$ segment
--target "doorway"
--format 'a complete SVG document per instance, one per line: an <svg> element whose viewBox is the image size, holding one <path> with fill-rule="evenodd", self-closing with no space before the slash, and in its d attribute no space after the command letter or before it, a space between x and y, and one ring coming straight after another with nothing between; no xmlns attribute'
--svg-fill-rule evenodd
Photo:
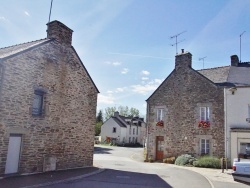
<svg viewBox="0 0 250 188"><path fill-rule="evenodd" d="M5 174L17 173L18 171L20 155L21 145L22 136L19 134L10 134L9 141L7 156L6 164L5 169Z"/></svg>
<svg viewBox="0 0 250 188"><path fill-rule="evenodd" d="M162 136L157 136L156 139L156 160L163 160L163 155L164 151L163 153L164 147L164 137Z"/></svg>

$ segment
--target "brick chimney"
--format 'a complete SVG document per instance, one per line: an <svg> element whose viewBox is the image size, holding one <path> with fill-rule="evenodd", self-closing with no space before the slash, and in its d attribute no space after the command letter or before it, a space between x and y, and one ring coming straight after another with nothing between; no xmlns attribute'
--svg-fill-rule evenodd
<svg viewBox="0 0 250 188"><path fill-rule="evenodd" d="M52 38L57 40L60 44L71 46L72 42L72 36L73 30L72 30L62 23L56 20L55 21L49 22L47 25L47 38L52 39Z"/></svg>
<svg viewBox="0 0 250 188"><path fill-rule="evenodd" d="M239 64L239 59L237 55L232 55L231 58L231 66L236 66L236 68Z"/></svg>
<svg viewBox="0 0 250 188"><path fill-rule="evenodd" d="M117 111L115 112L114 113L114 117L118 117L119 116L119 112Z"/></svg>
<svg viewBox="0 0 250 188"><path fill-rule="evenodd" d="M190 67L192 67L192 54L189 52L184 52L184 50L183 48L181 53L176 55L175 58L175 69L185 68Z"/></svg>

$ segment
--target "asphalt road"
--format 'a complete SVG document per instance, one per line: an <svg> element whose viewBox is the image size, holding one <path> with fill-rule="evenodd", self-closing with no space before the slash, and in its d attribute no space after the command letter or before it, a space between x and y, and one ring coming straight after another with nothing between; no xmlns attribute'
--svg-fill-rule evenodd
<svg viewBox="0 0 250 188"><path fill-rule="evenodd" d="M94 166L105 169L103 172L75 181L48 186L51 188L90 188L138 188L168 188L172 187L177 188L225 188L223 187L232 188L245 188L245 185L232 182L217 181L216 179L211 180L200 173L182 168L178 168L173 165L168 165L161 163L143 163L143 148L131 148L121 147L103 146L95 145Z"/></svg>

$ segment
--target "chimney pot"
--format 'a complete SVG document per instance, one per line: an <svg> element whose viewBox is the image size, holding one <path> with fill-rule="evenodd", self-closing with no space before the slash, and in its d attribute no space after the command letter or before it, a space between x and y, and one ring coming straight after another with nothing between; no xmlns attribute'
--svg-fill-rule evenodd
<svg viewBox="0 0 250 188"><path fill-rule="evenodd" d="M181 49L182 53L184 53L184 49Z"/></svg>
<svg viewBox="0 0 250 188"><path fill-rule="evenodd" d="M232 55L231 58L231 66L236 66L236 68L239 64L239 59L237 55Z"/></svg>

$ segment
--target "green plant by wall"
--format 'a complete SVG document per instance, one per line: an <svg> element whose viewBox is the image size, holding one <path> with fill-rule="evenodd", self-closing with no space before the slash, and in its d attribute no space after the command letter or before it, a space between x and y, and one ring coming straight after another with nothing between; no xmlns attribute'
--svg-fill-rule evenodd
<svg viewBox="0 0 250 188"><path fill-rule="evenodd" d="M206 156L198 158L199 159L192 164L196 167L211 168L221 168L220 159L216 157L209 156Z"/></svg>
<svg viewBox="0 0 250 188"><path fill-rule="evenodd" d="M188 154L184 154L182 155L177 157L177 159L175 161L175 165L184 166L190 166L188 165L192 166L194 161L198 160L194 157Z"/></svg>

